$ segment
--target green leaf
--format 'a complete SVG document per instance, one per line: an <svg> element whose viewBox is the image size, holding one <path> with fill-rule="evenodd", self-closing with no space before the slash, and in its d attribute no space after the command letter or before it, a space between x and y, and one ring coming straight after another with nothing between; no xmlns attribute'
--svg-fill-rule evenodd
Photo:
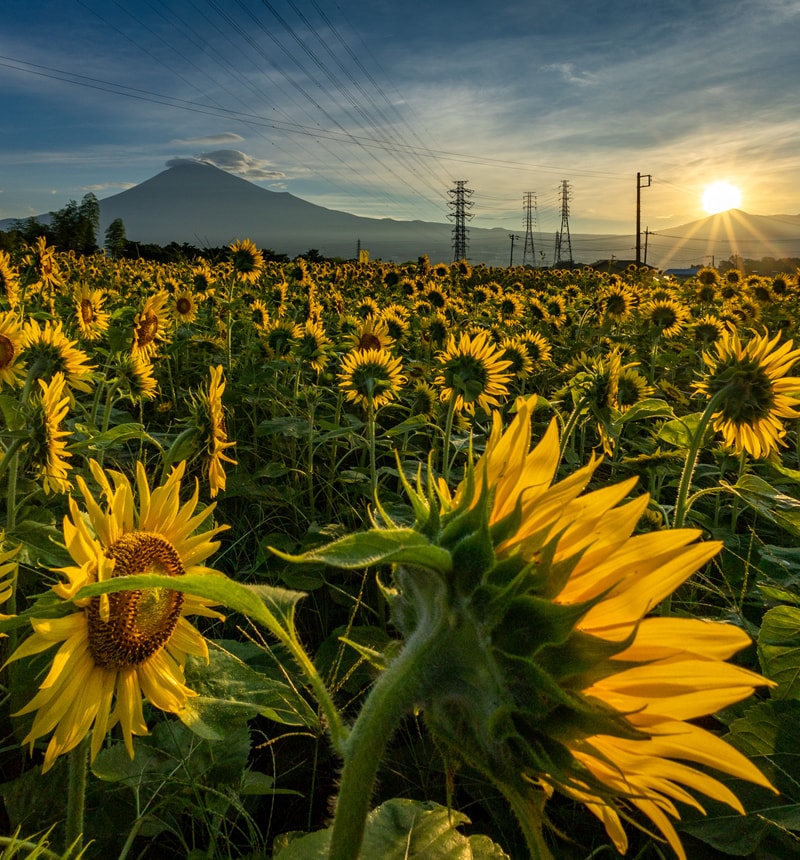
<svg viewBox="0 0 800 860"><path fill-rule="evenodd" d="M75 452L85 449L105 449L129 441L147 441L159 448L162 447L159 442L147 433L141 424L131 422L122 423L102 432L97 432L76 423L76 430L85 434L87 438L75 442L71 442L69 447L70 451Z"/></svg>
<svg viewBox="0 0 800 860"><path fill-rule="evenodd" d="M767 482L755 475L743 475L731 489L753 509L770 521L776 523L795 536L800 538L800 500L794 498L773 487Z"/></svg>
<svg viewBox="0 0 800 860"><path fill-rule="evenodd" d="M672 408L666 401L659 399L652 398L650 399L645 399L633 405L626 411L619 416L618 423L623 424L638 420L661 418L669 418L674 419L674 412Z"/></svg>
<svg viewBox="0 0 800 860"><path fill-rule="evenodd" d="M294 612L296 603L305 595L301 592L296 592L269 586L243 585L221 574L210 573L206 574L190 574L174 577L151 574L119 577L85 586L77 595L77 599L126 590L150 588L163 588L202 597L236 611L261 624L280 640L295 639L294 628Z"/></svg>
<svg viewBox="0 0 800 860"><path fill-rule="evenodd" d="M508 860L508 855L495 843L485 836L465 836L457 831L456 826L469 824L469 819L461 813L432 802L394 798L387 801L368 815L360 856L385 860ZM275 846L275 860L327 860L331 833L330 828L292 839L277 839Z"/></svg>
<svg viewBox="0 0 800 860"><path fill-rule="evenodd" d="M356 569L384 563L402 563L424 567L442 574L450 573L452 564L450 554L445 550L430 543L426 537L413 529L405 528L385 529L375 529L346 536L327 545L313 549L301 555L291 555L270 547L275 554L289 562L320 562L343 569Z"/></svg>
<svg viewBox="0 0 800 860"><path fill-rule="evenodd" d="M186 669L186 683L198 695L189 698L178 716L193 732L209 740L223 740L232 726L245 725L248 720L259 715L285 725L302 726L318 729L319 721L315 712L295 688L281 681L264 675L226 651L211 649L208 664L198 658L188 658Z"/></svg>
<svg viewBox="0 0 800 860"><path fill-rule="evenodd" d="M776 699L800 699L800 608L793 606L780 606L770 610L764 615L758 640L758 653L763 673L769 678L777 682L779 686L771 690L772 697Z"/></svg>
<svg viewBox="0 0 800 860"><path fill-rule="evenodd" d="M702 413L693 413L680 418L674 419L665 423L659 430L657 437L660 440L679 448L689 448L698 426Z"/></svg>

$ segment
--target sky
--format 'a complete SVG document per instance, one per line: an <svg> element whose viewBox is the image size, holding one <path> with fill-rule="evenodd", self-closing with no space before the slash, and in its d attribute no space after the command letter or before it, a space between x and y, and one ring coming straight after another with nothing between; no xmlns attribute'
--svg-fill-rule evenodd
<svg viewBox="0 0 800 860"><path fill-rule="evenodd" d="M446 222L453 213L456 183L463 181L470 226L504 228L525 235L529 205L534 231L556 233L566 215L571 233L633 234L639 197L641 229L654 232L703 218L702 193L714 182L726 181L741 191L741 210L759 215L800 214L800 113L796 93L800 0L609 0L509 0L498 4L468 0L170 0L3 0L0 52L0 220L52 212L92 191L100 200L150 178L186 158L206 161L270 190L286 191L318 205L369 217Z"/></svg>

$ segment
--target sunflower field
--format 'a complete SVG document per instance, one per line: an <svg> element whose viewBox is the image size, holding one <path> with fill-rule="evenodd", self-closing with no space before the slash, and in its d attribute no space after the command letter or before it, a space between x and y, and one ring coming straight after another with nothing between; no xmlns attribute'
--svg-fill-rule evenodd
<svg viewBox="0 0 800 860"><path fill-rule="evenodd" d="M587 269L487 268L466 263L268 262L250 239L237 240L218 262L158 263L59 253L42 238L19 253L0 252L0 628L2 710L0 849L2 857L498 860L502 858L796 858L800 850L800 374L798 272L763 277L705 267L681 284L645 267L614 275Z"/></svg>

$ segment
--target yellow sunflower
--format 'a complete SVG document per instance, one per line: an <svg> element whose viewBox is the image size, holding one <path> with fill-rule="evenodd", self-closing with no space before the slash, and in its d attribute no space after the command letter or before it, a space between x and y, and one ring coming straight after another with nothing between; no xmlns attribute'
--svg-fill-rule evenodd
<svg viewBox="0 0 800 860"><path fill-rule="evenodd" d="M5 533L0 530L0 605L5 604L11 597L14 591L18 570L18 563L13 560L21 548L21 543L9 550L3 549L5 542ZM6 620L12 616L0 613L0 620ZM6 634L0 632L0 636L5 636Z"/></svg>
<svg viewBox="0 0 800 860"><path fill-rule="evenodd" d="M26 340L20 320L16 313L12 311L0 312L0 390L5 386L16 388L20 386L24 378L25 368L21 360L21 356Z"/></svg>
<svg viewBox="0 0 800 860"><path fill-rule="evenodd" d="M5 297L10 307L15 307L19 301L19 276L15 268L12 263L10 256L7 252L0 250L0 297Z"/></svg>
<svg viewBox="0 0 800 860"><path fill-rule="evenodd" d="M141 311L136 316L134 320L133 341L131 350L133 354L140 354L146 358L152 357L157 351L159 346L168 340L169 320L168 305L169 293L162 289L146 299Z"/></svg>
<svg viewBox="0 0 800 860"><path fill-rule="evenodd" d="M155 398L158 384L153 372L153 365L139 354L120 353L115 356L117 384L120 392L135 402L142 400L151 400Z"/></svg>
<svg viewBox="0 0 800 860"><path fill-rule="evenodd" d="M525 379L532 373L534 365L530 355L526 341L519 337L507 337L502 340L500 345L503 350L503 357L511 362L508 369L515 379Z"/></svg>
<svg viewBox="0 0 800 860"><path fill-rule="evenodd" d="M657 335L668 339L674 337L681 331L689 316L688 309L678 301L670 298L656 299L647 302L641 309L642 317L652 328Z"/></svg>
<svg viewBox="0 0 800 860"><path fill-rule="evenodd" d="M89 356L81 350L76 348L74 340L69 340L63 332L63 326L61 322L46 321L43 327L34 319L30 319L24 326L25 344L24 355L30 367L34 369L36 377L40 379L52 379L57 372L63 373L69 388L84 392L91 391L91 375L95 368L88 364Z"/></svg>
<svg viewBox="0 0 800 860"><path fill-rule="evenodd" d="M370 314L358 325L357 329L350 334L350 346L357 350L387 350L396 343L389 333L387 321L381 316Z"/></svg>
<svg viewBox="0 0 800 860"><path fill-rule="evenodd" d="M30 657L57 646L49 671L32 700L15 715L36 714L23 743L33 746L37 739L52 734L45 753L42 771L50 769L58 756L71 750L92 730L91 757L96 757L109 730L119 722L128 752L133 757L133 735L147 734L142 705L144 696L160 711L179 712L193 692L185 684L183 669L187 653L208 658L206 639L183 617L192 614L220 617L205 599L163 589L130 590L95 598L75 599L83 586L114 577L150 573L174 575L213 572L202 563L219 547L213 539L223 526L201 529L213 512L213 504L197 512L198 488L187 502L181 504L180 494L184 463L174 468L164 483L151 491L143 465L137 462L136 493L128 477L117 471L106 472L93 460L89 466L105 500L97 500L81 475L76 479L86 505L83 513L73 498L63 526L65 545L75 564L58 570L67 580L52 587L54 594L74 609L63 617L31 619L33 632L15 651L8 661Z"/></svg>
<svg viewBox="0 0 800 860"><path fill-rule="evenodd" d="M286 357L302 334L302 328L289 320L278 319L270 325L262 340L262 344L269 358L273 359Z"/></svg>
<svg viewBox="0 0 800 860"><path fill-rule="evenodd" d="M266 332L269 328L270 324L269 312L265 303L259 299L255 299L247 310L247 314L256 330L262 333Z"/></svg>
<svg viewBox="0 0 800 860"><path fill-rule="evenodd" d="M62 429L62 424L69 410L70 396L65 391L65 375L60 371L55 373L49 382L39 379L40 393L32 398L31 406L30 439L28 445L29 459L42 483L45 493L68 493L72 486L67 477L68 472L72 467L66 460L71 456L66 449L70 431Z"/></svg>
<svg viewBox="0 0 800 860"><path fill-rule="evenodd" d="M85 285L81 285L75 290L73 299L75 308L75 315L79 332L84 340L93 341L99 339L108 329L110 321L110 313L103 309L105 294L103 290L90 288Z"/></svg>
<svg viewBox="0 0 800 860"><path fill-rule="evenodd" d="M225 452L237 443L228 441L224 407L221 400L226 386L223 377L223 367L219 366L209 368L210 377L207 383L193 399L192 408L193 421L199 433L204 471L207 473L210 489L210 496L214 499L220 490L224 491L226 487L226 475L223 462L237 465L236 461Z"/></svg>
<svg viewBox="0 0 800 860"><path fill-rule="evenodd" d="M476 406L487 411L499 405L499 397L507 395L511 374L505 371L511 366L511 361L503 358L503 349L492 343L482 331L473 338L464 332L457 341L455 336L451 334L446 348L438 357L438 371L433 383L440 388L440 399L446 402L455 397L455 411L473 414Z"/></svg>
<svg viewBox="0 0 800 860"><path fill-rule="evenodd" d="M339 389L344 392L347 401L376 409L392 401L397 395L405 381L402 371L402 362L400 358L394 357L384 347L375 349L355 349L343 357L339 375Z"/></svg>
<svg viewBox="0 0 800 860"><path fill-rule="evenodd" d="M176 322L187 324L196 320L198 312L198 300L196 295L191 290L185 289L180 289L173 295L172 306L172 311Z"/></svg>
<svg viewBox="0 0 800 860"><path fill-rule="evenodd" d="M231 258L234 272L238 280L248 283L255 283L259 278L264 267L265 263L263 254L250 239L243 239L230 244Z"/></svg>
<svg viewBox="0 0 800 860"><path fill-rule="evenodd" d="M322 374L326 368L333 345L327 335L324 327L321 322L308 319L304 326L300 327L296 342L293 346L293 352L301 363L308 363L317 374Z"/></svg>
<svg viewBox="0 0 800 860"><path fill-rule="evenodd" d="M725 331L715 344L716 354L703 352L707 371L694 387L709 398L719 395L722 399L712 418L712 427L722 433L725 446L737 453L746 451L756 458L767 457L782 445L785 434L782 419L800 417L795 407L800 405L800 377L788 376L793 365L800 357L800 349L792 349L793 341L787 341L779 346L780 334L770 339L768 334L756 335L743 347L737 332Z"/></svg>

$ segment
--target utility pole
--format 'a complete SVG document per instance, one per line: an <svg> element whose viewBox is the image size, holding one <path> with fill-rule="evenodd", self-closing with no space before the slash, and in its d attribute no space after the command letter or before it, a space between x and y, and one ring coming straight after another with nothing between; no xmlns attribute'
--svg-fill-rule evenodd
<svg viewBox="0 0 800 860"><path fill-rule="evenodd" d="M471 216L467 210L473 205L467 198L474 192L467 188L467 180L458 180L454 188L448 192L451 197L449 205L453 212L448 216L454 220L453 241L454 263L467 259L468 233L466 222Z"/></svg>
<svg viewBox="0 0 800 860"><path fill-rule="evenodd" d="M520 237L510 232L509 237L511 241L511 247L510 254L509 267L513 267L513 262L514 242Z"/></svg>
<svg viewBox="0 0 800 860"><path fill-rule="evenodd" d="M525 192L523 198L523 205L525 212L525 217L524 222L526 231L525 235L522 266L527 264L529 254L533 266L535 267L536 263L533 235L533 226L535 222L536 197L534 192Z"/></svg>
<svg viewBox="0 0 800 860"><path fill-rule="evenodd" d="M641 188L650 187L651 181L651 174L643 175L637 172L636 212L636 264L638 267L641 263ZM643 184L642 180L646 180L646 184Z"/></svg>

